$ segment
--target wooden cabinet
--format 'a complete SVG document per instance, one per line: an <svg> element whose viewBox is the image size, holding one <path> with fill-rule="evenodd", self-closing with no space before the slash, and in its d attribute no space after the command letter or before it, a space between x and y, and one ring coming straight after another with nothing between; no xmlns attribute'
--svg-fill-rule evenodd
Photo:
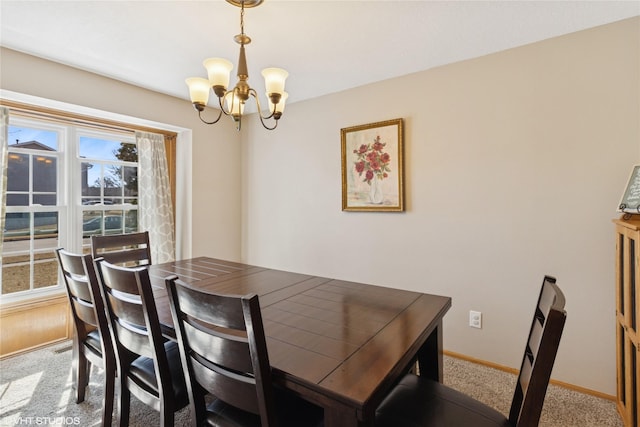
<svg viewBox="0 0 640 427"><path fill-rule="evenodd" d="M639 366L640 350L640 283L640 215L633 215L628 219L613 220L616 226L616 318L617 396L617 407L626 427L637 427L640 420L639 408L640 390L640 370Z"/></svg>

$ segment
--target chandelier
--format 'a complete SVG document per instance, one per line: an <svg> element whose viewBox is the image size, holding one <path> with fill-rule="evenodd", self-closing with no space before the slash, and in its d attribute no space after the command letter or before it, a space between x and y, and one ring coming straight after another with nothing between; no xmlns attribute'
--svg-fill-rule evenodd
<svg viewBox="0 0 640 427"><path fill-rule="evenodd" d="M268 105L267 113L263 113L256 90L250 87L247 81L249 77L247 67L245 52L245 46L252 41L244 32L244 15L245 7L250 8L260 5L264 0L225 0L230 3L241 8L240 19L240 25L241 33L235 36L234 40L240 45L237 76L238 80L234 88L228 90L230 73L234 65L226 59L218 58L210 58L205 60L203 64L207 70L208 79L196 77L185 79L189 89L191 101L198 114L201 121L207 124L214 124L218 122L223 114L232 117L236 124L236 128L240 131L242 118L246 101L252 96L255 100L261 123L266 129L271 130L275 129L282 115L288 94L284 90L285 81L288 75L285 70L278 68L267 68L262 71L265 82ZM217 118L211 122L203 119L202 114L208 102L210 90L217 96L220 110ZM273 118L272 127L268 125L266 121Z"/></svg>

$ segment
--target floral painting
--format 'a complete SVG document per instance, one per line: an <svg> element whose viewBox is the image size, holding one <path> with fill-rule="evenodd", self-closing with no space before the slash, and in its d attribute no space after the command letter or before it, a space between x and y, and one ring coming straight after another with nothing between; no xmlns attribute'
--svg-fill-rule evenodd
<svg viewBox="0 0 640 427"><path fill-rule="evenodd" d="M341 129L342 157L342 210L347 211L404 211L403 194L403 123L401 118L387 121L368 124Z"/></svg>

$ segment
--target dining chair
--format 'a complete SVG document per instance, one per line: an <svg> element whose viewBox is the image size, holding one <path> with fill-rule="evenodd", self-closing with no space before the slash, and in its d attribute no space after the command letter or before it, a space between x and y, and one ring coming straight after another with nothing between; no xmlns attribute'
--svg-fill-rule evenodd
<svg viewBox="0 0 640 427"><path fill-rule="evenodd" d="M323 410L273 385L258 295L253 294L244 296L214 294L190 288L175 277L165 279L188 391L191 414L194 426L210 426L275 427L310 427L323 425ZM213 402L206 406L205 399L207 393L213 397Z"/></svg>
<svg viewBox="0 0 640 427"><path fill-rule="evenodd" d="M76 404L84 401L92 364L98 366L104 370L104 390L102 416L102 426L111 426L114 397L114 391L116 372L116 364L112 340L95 270L92 257L88 254L84 255L74 254L59 247L56 252L71 310L74 323L74 330L72 350L72 366L73 380L76 390Z"/></svg>
<svg viewBox="0 0 640 427"><path fill-rule="evenodd" d="M486 427L532 427L538 425L548 384L566 319L565 298L553 277L545 276L543 281L526 345L508 418L500 412L466 395L433 380L411 374L407 374L377 408L375 427L456 427L463 426Z"/></svg>
<svg viewBox="0 0 640 427"><path fill-rule="evenodd" d="M149 240L149 235L147 231L135 233L98 236L91 236L91 246L94 259L101 258L112 264L127 266L127 267L152 264L151 259L151 250Z"/></svg>
<svg viewBox="0 0 640 427"><path fill-rule="evenodd" d="M118 402L119 426L127 426L129 421L130 401L131 394L147 405L160 412L160 426L172 426L174 422L174 412L188 405L188 398L177 343L163 337L153 295L147 267L124 267L115 265L98 258L95 263L108 318L113 336L120 392Z"/></svg>

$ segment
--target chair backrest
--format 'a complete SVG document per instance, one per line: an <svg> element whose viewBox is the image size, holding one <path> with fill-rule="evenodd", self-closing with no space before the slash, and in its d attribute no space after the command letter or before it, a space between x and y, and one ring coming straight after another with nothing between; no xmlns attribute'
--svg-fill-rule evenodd
<svg viewBox="0 0 640 427"><path fill-rule="evenodd" d="M91 236L92 254L94 258L104 258L108 263L131 267L129 266L151 265L151 252L148 232L113 235L97 236Z"/></svg>
<svg viewBox="0 0 640 427"><path fill-rule="evenodd" d="M545 275L538 299L519 374L509 416L510 424L516 427L538 426L546 392L566 319L565 298L561 290L556 284L556 279Z"/></svg>
<svg viewBox="0 0 640 427"><path fill-rule="evenodd" d="M89 332L97 328L102 340L103 354L112 354L112 344L105 309L91 255L79 255L57 248L56 253L68 296L79 341L83 341Z"/></svg>
<svg viewBox="0 0 640 427"><path fill-rule="evenodd" d="M260 416L262 426L275 426L275 410L270 367L258 296L254 294L244 296L212 294L190 288L175 277L166 278L166 283L177 337L180 348L193 414L196 419L203 419L204 405L202 394L198 392L200 387L229 405Z"/></svg>
<svg viewBox="0 0 640 427"><path fill-rule="evenodd" d="M164 350L164 342L148 272L148 267L125 267L114 265L100 258L95 260L102 293L115 343L115 352L118 363L119 372L126 376L129 369L129 364L136 355L143 356L153 359L160 394L172 395L171 390L163 390L164 384L171 388L171 377L166 354Z"/></svg>

